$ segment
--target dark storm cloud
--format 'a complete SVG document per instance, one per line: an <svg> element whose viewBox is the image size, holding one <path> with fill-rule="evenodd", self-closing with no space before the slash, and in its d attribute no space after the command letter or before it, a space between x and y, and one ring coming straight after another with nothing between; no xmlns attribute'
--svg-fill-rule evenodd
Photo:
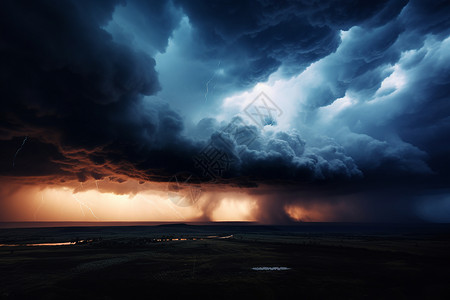
<svg viewBox="0 0 450 300"><path fill-rule="evenodd" d="M365 22L385 22L396 16L406 1L393 1L389 3L381 1L341 1L335 2L287 1L187 1L175 0L187 15L202 43L195 50L199 52L198 56L221 60L227 68L229 80L234 80L236 85L244 87L266 80L269 75L282 65L287 74L297 73L313 62L328 55L336 50L340 42L339 30L347 30L352 26Z"/></svg>
<svg viewBox="0 0 450 300"><path fill-rule="evenodd" d="M450 32L446 15L450 12L450 6L447 2L435 1L426 4L422 1L410 1L399 14L385 23L365 22L345 33L345 39L337 51L317 64L313 70L321 76L310 86L306 86L303 91L306 95L303 107L313 120L318 111L336 103L338 98L346 96L355 102L326 124L312 121L314 128L326 127L326 134L335 139L355 161L366 177L377 176L380 181L393 177L398 181L408 182L414 176L419 174L432 177L425 180L426 184L435 181L442 185L448 177L448 154L450 150L445 133L448 129L449 106L448 37ZM381 84L391 75L391 88L381 88Z"/></svg>
<svg viewBox="0 0 450 300"><path fill-rule="evenodd" d="M41 3L30 1L6 1L2 3L1 28L2 136L3 149L12 153L20 136L29 136L31 141L27 147L30 151L19 153L22 160L16 169L8 167L8 156L2 156L3 173L8 174L47 175L54 172L63 175L75 174L77 179L82 182L90 178L99 179L112 173L145 179L165 180L176 169L190 168L191 158L201 148L180 135L184 126L179 115L164 104L143 100L142 96L155 94L159 89L154 59L140 49L135 50L121 40L119 30L129 30L133 26L149 33L148 43L157 51L164 51L169 37L181 16L169 3L154 2L82 1L45 1ZM251 81L263 79L279 65L278 59L295 53L270 42L279 31L287 35L280 40L289 47L300 41L309 62L328 53L319 43L332 41L334 49L337 44L336 35L328 28L314 30L300 39L294 39L296 30L307 33L312 27L305 20L296 27L287 11L290 5L277 8L282 14L278 16L274 8L263 6L256 10L248 2L239 21L233 28L228 27L229 15L202 17L206 23L213 17L222 37L231 40L250 62ZM283 155L293 150L284 139L271 139L265 151L248 154L247 170L239 173L252 175L251 168L259 166L275 177L295 163L302 172L317 173L304 165L316 163L317 159L311 156L312 162L295 162L296 154L285 159ZM180 4L195 24L198 14L186 3ZM120 19L128 20L126 29L111 21L115 10ZM208 31L199 29L199 33L209 46L213 45ZM137 14L143 16L133 23L129 19ZM113 36L102 28L112 26ZM209 9L207 5L198 3L197 8ZM41 151L31 151L32 147L49 150ZM234 72L248 72L243 68L237 68ZM280 160L283 168L274 167ZM216 12L226 11L220 6ZM32 161L39 162L28 168ZM265 160L269 167L263 167Z"/></svg>
<svg viewBox="0 0 450 300"><path fill-rule="evenodd" d="M179 1L171 2L63 1L2 1L0 13L1 53L0 59L1 97L0 146L4 154L0 161L2 174L14 176L47 176L56 174L83 182L90 179L109 178L113 181L122 181L129 177L145 180L165 181L176 172L186 170L198 172L192 160L210 140L215 141L225 125L212 118L200 120L194 136L184 137L185 120L165 103L144 97L157 94L160 89L153 54L165 51L170 37L182 18L182 11L190 19L196 43L192 49L182 49L200 61L221 61L231 93L265 79L281 65L289 75L331 54L336 54L323 64L323 81L311 87L305 105L310 114L350 92L357 93L364 103L369 101L391 70L384 66L398 62L403 51L422 48L429 33L442 38L448 33L447 6L437 3L426 8L419 2L392 1L386 2L355 2L265 1ZM406 183L412 174L431 175L435 169L425 163L430 155L434 167L443 161L447 164L448 143L442 141L448 127L448 69L442 68L432 79L418 76L416 83L421 98L431 97L434 102L424 102L406 117L384 122L385 128L375 128L375 122L358 125L356 114L371 116L378 113L362 108L346 117L352 124L335 122L331 125L336 135L332 138L319 138L312 143L294 130L275 133L263 132L255 127L246 128L257 137L251 145L240 144L230 139L231 148L225 150L234 159L223 181L233 184L254 185L258 182L280 183L317 182L359 182L368 174L376 174L376 180L394 172ZM419 52L408 62L412 69L418 62L425 62L431 68L437 63ZM383 140L382 130L394 131L412 142ZM12 159L24 136L30 137L17 158L17 167L12 168ZM349 30L353 25L349 44L341 44L340 30ZM433 69L423 69L414 74L425 74ZM411 89L404 99L413 95L416 89ZM438 116L438 123L433 123L433 116Z"/></svg>
<svg viewBox="0 0 450 300"><path fill-rule="evenodd" d="M161 152L160 156L170 156L170 150L165 153L162 149L176 142L183 127L182 119L165 104L157 103L145 103L142 97L156 93L160 89L153 58L144 53L113 41L111 35L101 28L110 21L115 7L124 3L113 1L93 2L89 1L3 1L1 5L1 63L0 71L2 90L1 105L2 174L37 174L46 175L49 171L63 175L76 173L80 182L92 177L97 179L109 173L148 177L139 173L137 165L145 167L150 149ZM29 136L29 141L18 155L17 168L12 169L8 154L16 147L18 136ZM172 30L164 30L159 39L164 39L157 48L162 50ZM150 4L144 6L151 13Z"/></svg>

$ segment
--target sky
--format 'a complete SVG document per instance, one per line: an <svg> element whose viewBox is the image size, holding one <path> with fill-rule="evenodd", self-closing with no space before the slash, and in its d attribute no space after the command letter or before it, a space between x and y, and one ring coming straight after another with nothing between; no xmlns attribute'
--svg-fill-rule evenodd
<svg viewBox="0 0 450 300"><path fill-rule="evenodd" d="M343 222L450 222L450 3L446 1L282 1L268 0L240 1L172 0L168 1L4 0L0 5L0 221L252 221L271 224L289 224L312 221Z"/></svg>

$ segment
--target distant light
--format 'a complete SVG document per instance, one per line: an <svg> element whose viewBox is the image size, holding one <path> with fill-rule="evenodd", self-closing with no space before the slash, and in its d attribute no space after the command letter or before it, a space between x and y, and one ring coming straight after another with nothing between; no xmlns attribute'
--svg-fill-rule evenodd
<svg viewBox="0 0 450 300"><path fill-rule="evenodd" d="M259 271L278 271L289 270L292 268L286 267L253 267L252 270Z"/></svg>

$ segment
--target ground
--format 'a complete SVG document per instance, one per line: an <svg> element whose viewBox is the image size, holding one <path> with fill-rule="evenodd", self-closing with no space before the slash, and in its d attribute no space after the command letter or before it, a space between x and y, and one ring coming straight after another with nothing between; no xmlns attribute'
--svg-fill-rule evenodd
<svg viewBox="0 0 450 300"><path fill-rule="evenodd" d="M21 246L0 246L0 298L7 299L166 299L192 296L198 299L279 299L296 297L307 299L337 298L354 299L366 298L371 299L389 298L396 299L426 298L431 299L450 299L450 287L448 283L450 265L450 227L446 225L355 225L311 224L299 226L271 226L209 225L199 226L181 224L168 226L128 227L73 227L18 229L0 229L0 244L21 244ZM76 245L58 246L23 246L27 243L68 242L79 241ZM270 267L279 266L291 268L283 271L254 271L252 267Z"/></svg>

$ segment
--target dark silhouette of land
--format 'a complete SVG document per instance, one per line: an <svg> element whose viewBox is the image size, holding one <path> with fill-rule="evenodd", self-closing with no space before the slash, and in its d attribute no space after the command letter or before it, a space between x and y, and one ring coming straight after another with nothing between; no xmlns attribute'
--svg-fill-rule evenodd
<svg viewBox="0 0 450 300"><path fill-rule="evenodd" d="M296 298L311 299L335 298L356 299L364 298L373 299L450 299L449 273L450 267L450 224L359 224L337 223L305 223L294 226L270 226L234 223L197 225L187 224L172 224L149 226L82 226L0 229L0 299L178 299L182 297L193 297L197 299L291 299L294 294ZM67 243L56 247L49 244Z"/></svg>

